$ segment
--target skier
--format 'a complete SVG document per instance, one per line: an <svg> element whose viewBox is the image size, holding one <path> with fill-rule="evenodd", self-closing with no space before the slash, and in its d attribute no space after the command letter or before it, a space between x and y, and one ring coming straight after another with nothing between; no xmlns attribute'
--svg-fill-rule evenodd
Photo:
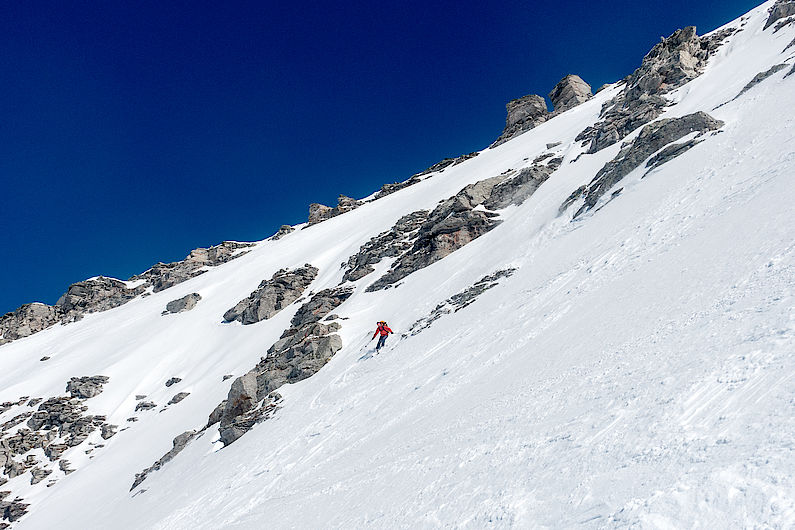
<svg viewBox="0 0 795 530"><path fill-rule="evenodd" d="M387 325L386 321L379 321L377 324L377 328L372 337L371 340L380 334L378 342L377 341L376 351L380 351L380 350L384 345L388 335L393 332Z"/></svg>

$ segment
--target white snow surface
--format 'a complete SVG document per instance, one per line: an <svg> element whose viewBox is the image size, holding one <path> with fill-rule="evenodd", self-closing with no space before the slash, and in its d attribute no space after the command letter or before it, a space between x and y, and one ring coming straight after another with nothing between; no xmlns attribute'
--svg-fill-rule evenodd
<svg viewBox="0 0 795 530"><path fill-rule="evenodd" d="M743 30L728 39L701 76L674 92L664 118L702 110L725 122L724 130L641 179L642 167L619 182L624 192L601 209L572 222L572 209L558 216L558 205L618 153L619 144L571 162L584 150L573 138L598 119L600 107L621 88L613 85L589 101L499 147L356 210L273 241L261 241L251 252L170 289L0 347L0 401L61 395L70 376L109 375L104 393L85 402L90 411L125 429L105 442L95 432L89 441L105 445L86 455L86 443L64 454L76 471L67 477L54 466L55 486L31 485L29 472L1 486L32 505L13 529L386 528L795 528L795 215L795 77L782 70L724 107L754 75L784 61L792 65L794 25L762 31L770 1L748 13ZM248 372L287 326L299 302L269 320L247 326L222 322L222 315L280 268L312 264L320 269L311 291L338 285L343 273L339 264L409 211L431 208L466 185L526 165L557 140L565 162L525 204L502 211L503 224L444 259L405 278L397 288L371 293L363 292L387 266L357 282L357 292L338 309L344 346L316 376L280 389L284 407L229 447L220 450L215 427L131 492L133 477L168 451L175 435L202 427L233 381L221 376ZM443 301L491 272L510 266L519 270L464 309L442 317L421 334L400 340L400 333ZM377 320L387 320L396 333L382 354L360 361ZM195 291L203 297L191 312L160 316L167 303ZM146 394L159 408L135 413L135 394ZM184 401L158 412L176 392L191 392ZM3 422L26 408L17 406L0 417ZM174 375L183 381L167 389L163 383Z"/></svg>

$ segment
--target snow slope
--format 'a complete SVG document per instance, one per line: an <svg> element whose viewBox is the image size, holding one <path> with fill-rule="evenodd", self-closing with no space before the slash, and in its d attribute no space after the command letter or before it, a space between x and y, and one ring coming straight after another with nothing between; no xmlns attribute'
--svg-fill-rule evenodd
<svg viewBox="0 0 795 530"><path fill-rule="evenodd" d="M617 93L618 86L507 143L382 199L275 241L262 241L248 254L170 289L0 347L0 401L61 395L69 376L109 375L104 393L87 401L90 411L128 429L113 437L88 456L79 447L65 454L77 471L46 488L21 475L3 486L31 503L30 513L13 525L15 529L126 528L586 527L702 528L795 527L795 215L795 77L782 70L727 105L754 75L784 61L793 65L795 25L762 32L770 1L749 13L743 30L728 39L701 76L674 92L663 119L702 110L726 123L721 132L642 178L639 168L619 184L625 191L608 205L571 222L571 211L558 216L559 204L619 152L618 144L586 157L575 136L598 119L601 105ZM343 272L338 265L407 212L433 207L466 185L526 165L557 140L565 162L525 204L502 211L503 224L444 259L407 277L399 287L372 293L363 291L389 264L357 283L357 292L341 306L343 349L314 377L281 388L283 409L222 451L215 428L193 442L171 462L130 493L133 477L168 451L176 434L200 427L230 388L223 374L245 374L280 336L299 304L250 327L222 322L221 315L279 269L311 263L321 270L310 290L338 285ZM399 334L446 299L490 273L508 266L519 270L465 309L442 317L418 336L391 336L387 352L360 361L376 320L385 319ZM130 424L138 393L162 405L179 390L191 395L163 412L143 412ZM193 292L203 300L191 312L160 316L167 302ZM163 383L174 375L184 381L167 389Z"/></svg>

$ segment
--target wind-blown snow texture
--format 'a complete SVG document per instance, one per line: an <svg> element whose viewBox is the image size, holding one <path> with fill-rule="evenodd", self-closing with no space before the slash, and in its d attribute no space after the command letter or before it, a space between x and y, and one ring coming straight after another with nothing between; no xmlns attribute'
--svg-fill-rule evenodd
<svg viewBox="0 0 795 530"><path fill-rule="evenodd" d="M274 241L261 241L250 253L164 291L0 347L0 401L63 395L68 378L101 374L110 378L102 393L85 402L90 411L125 429L104 442L95 431L88 440L105 445L86 455L83 445L63 453L76 471L68 476L54 467L55 486L31 485L29 473L0 486L32 506L13 528L216 528L505 527L792 528L795 524L795 215L795 77L780 71L731 101L755 75L781 63L793 64L794 25L762 31L771 1L729 25L744 29L727 39L701 76L667 95L673 102L662 119L705 111L726 125L677 158L649 172L642 165L616 185L623 193L572 221L574 206L558 216L559 205L620 151L619 143L590 156L574 137L598 119L600 107L621 89L612 85L587 102L498 147L372 203ZM364 289L388 269L389 259L356 284L356 293L337 308L344 346L316 376L280 388L281 410L223 450L213 427L130 493L133 477L166 453L179 433L201 427L232 384L221 377L246 373L287 328L300 301L267 320L249 326L223 322L222 315L278 270L310 263L320 271L306 292L337 286L344 272L339 265L408 212L431 209L466 185L528 165L556 141L564 163L525 203L501 211L502 224L440 261L403 279L399 287L370 293ZM399 336L438 305L494 271L518 269L462 310L445 314L417 336ZM360 361L377 320L386 320L395 332L380 355ZM161 317L167 302L194 292L202 296L192 311ZM136 395L144 395L159 408L135 413ZM158 412L176 392L190 392L184 400ZM183 379L169 388L164 385L172 376Z"/></svg>

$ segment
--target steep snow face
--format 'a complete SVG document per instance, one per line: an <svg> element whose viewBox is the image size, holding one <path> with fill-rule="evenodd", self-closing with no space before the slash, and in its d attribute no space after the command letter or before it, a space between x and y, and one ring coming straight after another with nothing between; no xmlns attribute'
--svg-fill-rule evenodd
<svg viewBox="0 0 795 530"><path fill-rule="evenodd" d="M588 156L576 136L598 120L601 106L621 89L617 86L502 145L357 209L272 241L261 241L247 254L178 285L66 326L57 326L0 347L0 402L63 395L70 377L108 376L102 393L84 401L88 414L101 415L122 429L106 441L95 430L84 444L63 453L76 471L68 476L36 452L57 483L31 485L28 472L0 486L32 505L14 529L69 528L521 527L792 527L795 523L795 461L791 436L795 429L795 228L795 76L782 69L732 101L749 81L777 64L793 64L795 25L763 30L770 1L729 26L740 27L711 58L704 74L673 92L662 120L704 111L725 124L678 157L649 171L643 165L619 181L592 210L572 221L574 206L559 214L560 205L620 152L619 143ZM355 284L356 292L337 308L343 347L316 376L281 387L280 410L223 450L212 427L131 492L134 476L168 452L176 435L204 426L210 413L227 395L232 378L248 371L289 326L300 300L265 321L244 326L223 321L223 314L281 269L312 265L320 270L306 292L338 286L345 263L362 245L411 211L430 210L466 185L524 166L550 150L564 162L525 203L501 210L500 225L441 260L404 278L396 287L371 293L364 290L391 265L387 259ZM418 334L400 335L451 297L498 270L517 269L462 309L443 314ZM379 319L396 331L378 356L367 342ZM161 316L168 302L195 292L202 297L191 311ZM16 405L0 415L0 423L31 407ZM136 395L158 406L136 412ZM179 402L162 408L179 392L190 393Z"/></svg>

